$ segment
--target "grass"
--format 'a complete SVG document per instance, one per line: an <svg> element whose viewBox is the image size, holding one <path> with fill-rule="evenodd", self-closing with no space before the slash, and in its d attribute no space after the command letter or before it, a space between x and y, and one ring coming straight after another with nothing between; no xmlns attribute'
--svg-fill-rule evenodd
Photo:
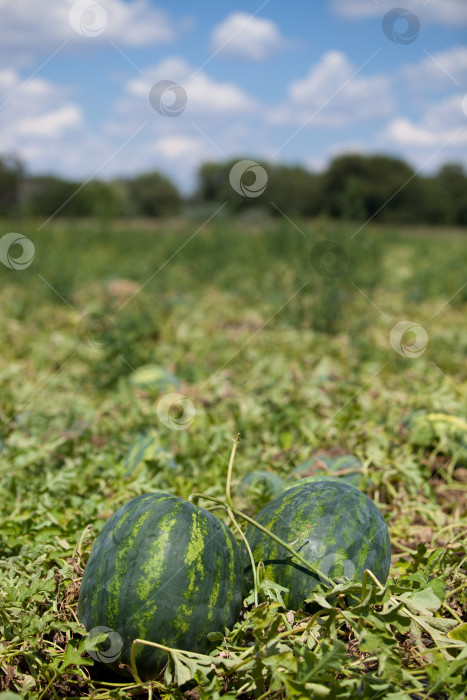
<svg viewBox="0 0 467 700"><path fill-rule="evenodd" d="M222 215L193 235L202 222L54 222L37 234L38 222L22 222L21 232L33 240L37 255L23 272L0 265L1 302L0 491L0 689L29 698L69 697L116 698L132 696L174 698L284 697L463 698L467 679L467 416L465 233L458 231L367 227L352 239L358 225L297 221L298 230L285 221L230 220ZM317 591L313 613L283 611L280 591L264 580L258 608L249 601L236 628L214 642L210 659L179 654L172 658L164 676L149 687L106 674L85 651L95 648L76 618L80 580L93 540L113 511L136 495L160 489L187 499L195 491L222 498L233 435L242 434L235 461L232 490L234 505L253 517L269 497L260 480L246 489L241 480L254 470L267 470L286 480L292 469L314 454L353 454L362 462L361 486L382 511L389 525L393 549L390 578L383 590L354 583ZM196 413L185 430L172 430L156 412L163 395L176 391L190 399ZM409 358L421 336L409 332L390 341L391 328L405 319L425 328L429 344ZM1 235L19 227L3 221ZM134 370L151 365L142 380ZM322 245L330 239L336 243L331 251ZM172 426L181 416L172 410Z"/></svg>

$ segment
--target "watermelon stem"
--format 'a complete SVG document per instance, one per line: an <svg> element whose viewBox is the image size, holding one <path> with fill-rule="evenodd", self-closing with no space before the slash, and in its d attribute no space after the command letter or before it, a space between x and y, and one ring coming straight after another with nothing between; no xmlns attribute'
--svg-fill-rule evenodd
<svg viewBox="0 0 467 700"><path fill-rule="evenodd" d="M233 505L231 497L231 480L233 468L233 464L237 447L240 437L240 433L237 433L236 437L233 440L233 445L229 462L228 469L226 485L226 499L230 509L233 509Z"/></svg>
<svg viewBox="0 0 467 700"><path fill-rule="evenodd" d="M208 496L202 493L201 493L196 492L191 494L188 498L188 502L192 503L194 499L198 499L200 498L217 503L223 507L224 509L228 509L228 507L226 503L221 499L210 496Z"/></svg>
<svg viewBox="0 0 467 700"><path fill-rule="evenodd" d="M335 582L314 566L303 557L287 543L275 535L269 530L261 525L241 511L234 507L230 508L225 502L220 499L200 493L192 493L189 498L190 503L194 498L201 498L218 503L223 505L229 513L245 520L250 524L261 530L265 534L272 538L278 544L286 549L308 569L315 574L329 586L336 586ZM246 542L244 534L240 529L242 536ZM253 572L257 568L253 565ZM250 552L252 550L248 547Z"/></svg>
<svg viewBox="0 0 467 700"><path fill-rule="evenodd" d="M302 564L313 573L315 574L329 586L335 586L335 582L327 576L303 557L287 543L278 537L269 530L261 525L253 519L235 508L232 508L235 515L244 519L270 537L278 544L287 550Z"/></svg>
<svg viewBox="0 0 467 700"><path fill-rule="evenodd" d="M240 438L239 432L233 440L233 446L229 463L226 486L226 499L232 513L242 518L262 531L290 552L294 556L308 569L319 576L321 580L325 579L327 585L335 585L333 581L323 574L300 555L289 545L251 518L235 508L233 505L231 497L231 481L234 459L237 446ZM251 561L254 584L255 596L255 605L257 605L257 591L256 568L253 556L245 537L244 537Z"/></svg>
<svg viewBox="0 0 467 700"><path fill-rule="evenodd" d="M252 552L244 534L241 530L236 522L234 515L245 520L252 525L270 537L278 544L284 548L294 556L302 565L320 578L327 586L332 587L336 585L334 581L321 572L318 567L314 566L303 557L287 543L274 534L241 511L234 507L231 496L231 483L234 460L238 442L240 438L239 432L233 440L233 445L228 467L226 486L226 503L219 499L199 493L190 494L189 501L195 498L203 498L224 505L226 508L235 526L241 534L247 548L252 567L252 572L254 585L255 607L258 603L258 590L256 570L256 566Z"/></svg>
<svg viewBox="0 0 467 700"><path fill-rule="evenodd" d="M130 655L130 664L132 671L134 679L137 683L142 684L142 681L139 676L137 670L136 666L135 653L135 646L137 642L141 642L143 640L135 639L134 639L132 643Z"/></svg>
<svg viewBox="0 0 467 700"><path fill-rule="evenodd" d="M373 573L369 569L365 569L362 580L362 586L361 601L363 601L366 595L367 581L369 575L381 590L384 588L380 582Z"/></svg>
<svg viewBox="0 0 467 700"><path fill-rule="evenodd" d="M232 520L233 524L237 530L240 534L245 544L252 565L254 590L254 606L257 607L258 605L258 591L257 576L253 554L251 548L245 535L235 519L234 514L231 508L228 508L228 512Z"/></svg>
<svg viewBox="0 0 467 700"><path fill-rule="evenodd" d="M238 443L240 439L240 432L233 439L233 444L228 467L226 486L226 499L228 506L228 512L234 525L240 534L246 546L252 567L254 591L254 604L256 608L258 604L258 584L255 563L252 551L245 535L236 521L234 514L235 510L233 504L231 496L231 482L235 455Z"/></svg>

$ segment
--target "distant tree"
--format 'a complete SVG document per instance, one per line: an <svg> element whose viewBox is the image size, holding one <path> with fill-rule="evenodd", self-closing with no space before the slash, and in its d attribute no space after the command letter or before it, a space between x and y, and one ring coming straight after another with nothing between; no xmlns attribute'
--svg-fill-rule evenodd
<svg viewBox="0 0 467 700"><path fill-rule="evenodd" d="M29 216L47 217L57 213L63 216L75 216L78 212L74 198L79 187L79 183L70 182L54 176L43 175L30 177L25 181L22 193L22 207Z"/></svg>
<svg viewBox="0 0 467 700"><path fill-rule="evenodd" d="M0 216L9 216L14 214L19 202L20 189L23 176L23 166L19 159L13 156L0 156Z"/></svg>
<svg viewBox="0 0 467 700"><path fill-rule="evenodd" d="M133 180L105 182L97 180L93 180L85 184L66 180L53 176L36 176L27 179L23 186L22 199L23 210L30 216L48 217L56 213L60 216L81 217L93 216L110 218L122 215L161 216L177 212L180 206L180 196L174 185L168 180L156 172L137 177Z"/></svg>
<svg viewBox="0 0 467 700"><path fill-rule="evenodd" d="M314 174L298 166L281 166L273 166L270 170L266 194L268 206L273 214L279 214L277 208L292 215L296 214L302 216L318 216L322 208L322 179L320 175Z"/></svg>
<svg viewBox="0 0 467 700"><path fill-rule="evenodd" d="M198 184L197 197L202 200L211 201L222 201L226 196L230 196L230 186L228 177L230 169L227 163L207 162L200 166L198 173Z"/></svg>
<svg viewBox="0 0 467 700"><path fill-rule="evenodd" d="M126 181L126 185L129 201L129 213L137 215L155 217L165 216L175 214L180 210L181 204L181 197L179 192L175 185L166 177L157 172L149 172L141 175L131 180Z"/></svg>
<svg viewBox="0 0 467 700"><path fill-rule="evenodd" d="M359 220L372 217L376 220L409 222L418 220L423 190L420 179L408 164L399 159L381 155L367 156L359 154L349 154L334 159L323 177L323 205L328 214L335 217Z"/></svg>
<svg viewBox="0 0 467 700"><path fill-rule="evenodd" d="M105 218L112 218L124 214L126 209L126 194L125 190L119 182L105 182L96 180L92 180L83 187L76 195L76 209L82 216L93 216Z"/></svg>
<svg viewBox="0 0 467 700"><path fill-rule="evenodd" d="M198 188L197 197L205 201L228 202L230 212L234 212L251 207L263 206L267 200L266 190L257 196L248 196L248 187L254 187L258 173L265 173L266 189L271 168L267 163L254 161L254 166L249 166L243 171L232 174L232 169L242 161L249 161L253 159L242 156L221 163L209 162L202 165L198 172ZM232 182L236 183L237 189L232 186ZM242 190L247 194L243 194L237 190Z"/></svg>
<svg viewBox="0 0 467 700"><path fill-rule="evenodd" d="M438 199L443 206L445 213L445 222L449 224L467 225L467 176L463 168L460 164L445 164L440 170L434 179L434 183Z"/></svg>
<svg viewBox="0 0 467 700"><path fill-rule="evenodd" d="M323 207L325 212L333 217L357 220L367 216L367 211L364 196L365 187L363 185L367 176L367 167L364 156L358 154L350 154L333 159L327 171L323 175L322 185L323 189Z"/></svg>
<svg viewBox="0 0 467 700"><path fill-rule="evenodd" d="M262 207L274 215L279 214L278 209L285 212L307 216L317 215L321 207L321 194L320 177L299 166L273 165L262 161L256 162L254 167L247 168L241 175L232 171L233 167L242 161L251 160L244 157L240 157L220 163L211 162L203 164L198 171L198 185L197 198L205 201L228 202L230 211L236 211L251 207ZM262 184L258 177L265 178L265 189L257 196L249 196L247 188ZM237 184L237 190L233 187L232 178ZM238 189L242 190L246 194L239 193Z"/></svg>

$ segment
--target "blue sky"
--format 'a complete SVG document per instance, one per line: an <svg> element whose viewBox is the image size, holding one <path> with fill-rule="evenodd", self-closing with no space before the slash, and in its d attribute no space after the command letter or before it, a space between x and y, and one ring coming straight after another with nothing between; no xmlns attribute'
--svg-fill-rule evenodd
<svg viewBox="0 0 467 700"><path fill-rule="evenodd" d="M322 170L334 156L348 152L381 152L399 156L426 173L446 162L467 162L467 0L401 0L404 13L393 0L282 0L206 2L135 0L0 0L0 153L20 154L30 172L50 172L76 179L123 176L156 169L166 173L186 191L194 187L196 170L202 162L240 156L300 164L312 170ZM148 101L152 86L166 80L181 86L178 94L184 105L178 116L163 115L175 93L166 91L159 112Z"/></svg>

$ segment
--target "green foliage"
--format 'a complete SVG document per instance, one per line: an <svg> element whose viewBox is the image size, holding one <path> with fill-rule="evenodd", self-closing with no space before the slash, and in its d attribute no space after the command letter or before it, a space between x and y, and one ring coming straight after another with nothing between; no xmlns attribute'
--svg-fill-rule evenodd
<svg viewBox="0 0 467 700"><path fill-rule="evenodd" d="M0 156L0 216L12 216L16 214L19 201L21 183L23 176L23 167L20 161L16 158L12 156Z"/></svg>
<svg viewBox="0 0 467 700"><path fill-rule="evenodd" d="M457 164L447 164L442 167L437 175L434 179L435 188L438 190L436 200L441 203L441 212L438 219L443 223L463 226L467 225L467 190L466 175L461 165Z"/></svg>
<svg viewBox="0 0 467 700"><path fill-rule="evenodd" d="M260 161L259 165L266 171L267 179L267 188L262 197L245 197L235 192L231 185L229 177L232 167L243 158L239 157L224 163L210 162L203 164L200 168L198 174L198 198L206 201L227 202L234 211L262 207L274 216L279 215L281 211L287 211L290 215L311 216L317 216L322 209L321 180L319 176L311 173L299 166L274 165ZM254 184L254 173L246 172L242 178L242 182L247 186Z"/></svg>
<svg viewBox="0 0 467 700"><path fill-rule="evenodd" d="M151 172L140 175L133 179L126 182L126 186L128 191L129 205L129 214L153 217L158 217L171 215L180 211L181 199L177 189L168 178L156 172Z"/></svg>
<svg viewBox="0 0 467 700"><path fill-rule="evenodd" d="M103 640L88 637L76 617L80 581L93 542L112 513L134 496L163 489L185 499L195 491L222 498L232 435L242 432L234 467L233 504L254 517L263 505L264 491L254 488L242 499L238 484L256 469L287 479L294 468L317 453L356 455L362 466L366 492L386 517L393 545L390 578L384 588L353 583L315 590L312 613L282 609L283 589L260 574L260 606L248 599L238 624L211 637L211 649L203 656L174 653L165 675L152 684L152 698L206 698L400 698L464 698L467 681L465 626L467 621L466 474L460 456L467 405L464 237L462 231L368 226L352 239L356 225L293 219L304 235L279 216L265 226L215 219L188 242L199 224L173 222L155 233L153 224L55 221L37 235L38 223L25 221L21 231L35 241L36 255L31 267L21 272L0 265L0 378L0 689L26 698L73 697L107 699L149 695L149 687L103 674L88 653ZM132 381L133 372L150 364L179 379L178 391L195 403L196 417L186 430L171 430L157 416L160 371L146 386ZM390 329L403 318L418 321L429 333L428 349L415 360L398 355L389 344ZM344 271L332 277L309 261L315 245L333 239L346 250ZM434 421L427 440L423 424L410 430L406 420L416 410L457 418L449 423ZM90 322L92 313L113 322ZM1 235L16 228L3 221ZM228 516L215 510L231 528Z"/></svg>
<svg viewBox="0 0 467 700"><path fill-rule="evenodd" d="M467 218L467 176L461 166L454 164L444 165L436 176L428 177L419 175L405 162L397 158L381 155L346 154L335 158L322 174L311 173L299 166L290 166L259 162L267 175L267 187L260 197L242 196L233 190L229 177L233 166L243 158L238 157L225 162L211 162L201 165L198 174L198 198L202 201L228 202L232 211L261 208L277 217L282 211L290 216L294 215L315 217L323 214L334 218L364 222L368 220L403 223L418 223L465 225ZM241 181L247 186L254 183L254 174L246 171Z"/></svg>
<svg viewBox="0 0 467 700"><path fill-rule="evenodd" d="M240 157L224 162L206 162L199 168L197 190L193 196L184 201L175 184L167 177L155 170L131 178L109 181L72 182L53 175L26 176L22 164L14 157L0 156L0 216L40 217L45 219L57 215L71 217L96 217L104 220L132 216L157 218L176 215L183 209L188 217L204 222L221 204L228 203L230 213L241 214L247 223L262 225L267 217L314 217L325 216L337 219L364 222L371 220L389 223L422 223L465 226L467 222L467 176L462 166L456 163L444 164L436 175L422 176L401 159L383 155L364 155L356 153L336 157L323 173L313 173L301 166L250 161L254 167L234 176L247 188L255 184L255 169L258 165L265 177L264 189L252 196L240 194L231 184L232 168L246 157Z"/></svg>
<svg viewBox="0 0 467 700"><path fill-rule="evenodd" d="M24 184L22 192L22 210L27 216L40 217L46 218L55 214L62 216L87 216L104 215L113 216L118 213L117 199L112 186L102 182L93 181L83 186L78 182L67 181L55 176L38 176L29 178Z"/></svg>

